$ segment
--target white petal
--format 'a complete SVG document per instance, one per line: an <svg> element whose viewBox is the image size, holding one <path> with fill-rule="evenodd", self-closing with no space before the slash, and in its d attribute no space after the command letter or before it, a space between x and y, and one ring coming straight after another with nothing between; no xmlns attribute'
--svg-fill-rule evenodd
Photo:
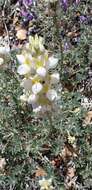
<svg viewBox="0 0 92 190"><path fill-rule="evenodd" d="M44 47L41 43L39 46L40 47L40 51L43 52L44 51Z"/></svg>
<svg viewBox="0 0 92 190"><path fill-rule="evenodd" d="M25 96L24 94L20 96L20 100L23 102L26 102L27 100L26 94Z"/></svg>
<svg viewBox="0 0 92 190"><path fill-rule="evenodd" d="M4 62L4 59L2 58L0 58L0 64L1 66Z"/></svg>
<svg viewBox="0 0 92 190"><path fill-rule="evenodd" d="M2 47L1 45L0 50L0 54L8 54L10 52L10 48L8 47Z"/></svg>
<svg viewBox="0 0 92 190"><path fill-rule="evenodd" d="M42 107L40 106L35 107L37 108L33 108L33 112L37 113L41 111Z"/></svg>
<svg viewBox="0 0 92 190"><path fill-rule="evenodd" d="M53 89L50 90L49 89L46 95L46 96L50 101L54 101L57 97L57 92Z"/></svg>
<svg viewBox="0 0 92 190"><path fill-rule="evenodd" d="M16 55L17 59L20 64L24 64L25 62L25 58L21 53L20 55Z"/></svg>
<svg viewBox="0 0 92 190"><path fill-rule="evenodd" d="M36 103L38 99L38 96L34 94L31 94L28 99L28 103L31 104L32 103Z"/></svg>
<svg viewBox="0 0 92 190"><path fill-rule="evenodd" d="M35 94L39 93L42 89L43 88L42 84L38 82L39 83L35 83L32 87L32 92Z"/></svg>
<svg viewBox="0 0 92 190"><path fill-rule="evenodd" d="M49 184L53 183L52 182L52 179L50 179L52 178L48 179Z"/></svg>
<svg viewBox="0 0 92 190"><path fill-rule="evenodd" d="M45 180L44 176L40 181L39 179L39 184L42 185Z"/></svg>
<svg viewBox="0 0 92 190"><path fill-rule="evenodd" d="M56 67L58 63L58 59L53 57L52 55L50 58L49 56L48 64L48 68L51 69L55 68Z"/></svg>
<svg viewBox="0 0 92 190"><path fill-rule="evenodd" d="M21 84L22 88L23 86L26 91L30 91L32 86L32 82L31 79L28 79L24 78Z"/></svg>
<svg viewBox="0 0 92 190"><path fill-rule="evenodd" d="M53 73L51 76L51 84L57 84L59 82L60 78L60 77L59 73Z"/></svg>
<svg viewBox="0 0 92 190"><path fill-rule="evenodd" d="M46 69L43 67L39 67L37 70L37 74L42 77L45 77L46 75Z"/></svg>
<svg viewBox="0 0 92 190"><path fill-rule="evenodd" d="M32 56L33 55L29 54L27 56L30 61L32 61Z"/></svg>
<svg viewBox="0 0 92 190"><path fill-rule="evenodd" d="M30 72L30 67L28 65L24 64L23 64L19 66L17 71L20 75L24 75Z"/></svg>
<svg viewBox="0 0 92 190"><path fill-rule="evenodd" d="M27 50L29 50L30 44L28 43L27 42L25 46Z"/></svg>

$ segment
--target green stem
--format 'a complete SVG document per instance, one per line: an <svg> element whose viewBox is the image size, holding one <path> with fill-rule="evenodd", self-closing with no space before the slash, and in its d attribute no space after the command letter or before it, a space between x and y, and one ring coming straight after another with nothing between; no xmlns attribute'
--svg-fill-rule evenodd
<svg viewBox="0 0 92 190"><path fill-rule="evenodd" d="M53 125L52 118L50 114L50 113L47 112L47 116L49 121L51 132L53 129Z"/></svg>
<svg viewBox="0 0 92 190"><path fill-rule="evenodd" d="M53 122L51 114L48 112L47 111L47 116L49 123L50 128L49 131L49 137L52 138L53 138L57 131Z"/></svg>

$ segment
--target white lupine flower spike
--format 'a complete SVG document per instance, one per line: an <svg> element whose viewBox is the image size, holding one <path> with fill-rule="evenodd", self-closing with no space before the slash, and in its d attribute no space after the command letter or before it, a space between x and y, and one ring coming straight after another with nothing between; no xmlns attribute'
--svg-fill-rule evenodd
<svg viewBox="0 0 92 190"><path fill-rule="evenodd" d="M56 90L56 86L59 82L60 77L58 72L54 72L53 74L53 68L55 71L55 69L58 63L58 59L53 56L49 56L48 52L45 48L43 44L43 41L42 37L38 37L36 34L35 37L30 36L29 39L29 43L27 43L22 53L18 55L17 56L17 61L18 59L20 65L19 66L17 72L25 78L22 80L21 85L23 88L23 95L20 97L21 101L27 102L27 103L32 105L34 113L35 112L46 112L46 110L51 110L52 107L56 101L57 101L58 97Z"/></svg>

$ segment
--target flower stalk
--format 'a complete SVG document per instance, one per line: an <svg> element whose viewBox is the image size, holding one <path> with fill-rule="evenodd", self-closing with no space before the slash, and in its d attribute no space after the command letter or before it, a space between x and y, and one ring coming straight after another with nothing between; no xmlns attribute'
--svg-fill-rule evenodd
<svg viewBox="0 0 92 190"><path fill-rule="evenodd" d="M57 13L59 6L59 2L57 1L58 2L54 2L52 7L52 2L51 4L50 2L51 7L50 5L49 8L52 8L54 13L53 18L53 22L55 30L54 35L54 44L56 44L56 40L59 44L60 56L60 76L62 73L63 59L63 50L61 38L59 27L59 22ZM60 77L61 79L61 76Z"/></svg>
<svg viewBox="0 0 92 190"><path fill-rule="evenodd" d="M50 57L48 53L43 44L43 40L42 38L35 35L35 37L30 36L29 38L29 42L26 46L22 52L22 54L17 55L17 58L20 64L18 68L18 71L19 75L23 75L24 77L21 83L21 85L23 88L23 95L20 97L22 101L27 102L27 103L32 105L33 109L35 112L39 112L46 113L47 111L51 112L57 99L58 98L57 93L55 89L57 85L59 82L60 77L58 72L53 72L53 68L54 70L58 63L58 59L51 55Z"/></svg>

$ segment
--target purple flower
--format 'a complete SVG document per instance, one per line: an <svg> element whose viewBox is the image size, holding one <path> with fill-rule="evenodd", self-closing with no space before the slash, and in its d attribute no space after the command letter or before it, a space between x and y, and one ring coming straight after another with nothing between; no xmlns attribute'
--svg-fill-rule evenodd
<svg viewBox="0 0 92 190"><path fill-rule="evenodd" d="M64 11L66 11L68 6L68 0L61 0L61 4L63 7Z"/></svg>
<svg viewBox="0 0 92 190"><path fill-rule="evenodd" d="M34 12L31 12L25 9L22 9L21 12L21 16L24 17L25 20L30 21L37 18Z"/></svg>
<svg viewBox="0 0 92 190"><path fill-rule="evenodd" d="M28 16L28 11L26 9L22 9L21 12L21 16L26 17Z"/></svg>
<svg viewBox="0 0 92 190"><path fill-rule="evenodd" d="M29 21L33 20L33 15L31 13L27 13L27 16L26 14L25 19Z"/></svg>
<svg viewBox="0 0 92 190"><path fill-rule="evenodd" d="M18 2L20 9L20 16L24 19L25 23L27 20L27 22L37 18L34 12L32 11L31 10L31 6L30 8L31 4L32 6L33 0L19 0Z"/></svg>
<svg viewBox="0 0 92 190"><path fill-rule="evenodd" d="M33 2L33 0L19 0L19 3L22 7L22 5L27 6L31 6Z"/></svg>
<svg viewBox="0 0 92 190"><path fill-rule="evenodd" d="M23 4L27 5L28 6L32 5L32 0L23 0Z"/></svg>
<svg viewBox="0 0 92 190"><path fill-rule="evenodd" d="M75 0L75 2L77 5L80 1L81 0Z"/></svg>
<svg viewBox="0 0 92 190"><path fill-rule="evenodd" d="M26 21L30 21L34 19L37 19L37 17L34 11L30 11L30 10L24 7L22 7L22 9L20 11L20 15L22 18L23 19Z"/></svg>
<svg viewBox="0 0 92 190"><path fill-rule="evenodd" d="M87 17L82 15L81 17L80 15L80 22L82 23L87 21Z"/></svg>

